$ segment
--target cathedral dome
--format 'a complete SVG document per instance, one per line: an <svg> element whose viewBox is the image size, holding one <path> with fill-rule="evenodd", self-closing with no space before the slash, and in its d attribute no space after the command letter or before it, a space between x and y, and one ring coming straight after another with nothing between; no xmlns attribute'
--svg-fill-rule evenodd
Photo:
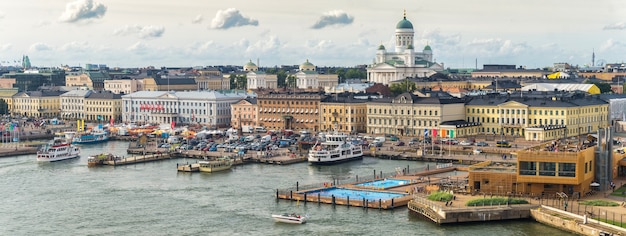
<svg viewBox="0 0 626 236"><path fill-rule="evenodd" d="M316 70L315 66L312 63L311 64L307 58L306 62L302 63L299 67L299 70L302 71L314 71Z"/></svg>
<svg viewBox="0 0 626 236"><path fill-rule="evenodd" d="M382 43L378 48L378 50L385 50L385 47Z"/></svg>
<svg viewBox="0 0 626 236"><path fill-rule="evenodd" d="M245 64L243 68L245 72L246 71L256 71L258 70L258 66L250 60L249 62Z"/></svg>
<svg viewBox="0 0 626 236"><path fill-rule="evenodd" d="M413 26L411 22L406 19L406 16L404 16L404 18L400 21L397 24L396 29L413 29Z"/></svg>
<svg viewBox="0 0 626 236"><path fill-rule="evenodd" d="M428 45L426 45L423 50L426 51L432 51L431 47Z"/></svg>

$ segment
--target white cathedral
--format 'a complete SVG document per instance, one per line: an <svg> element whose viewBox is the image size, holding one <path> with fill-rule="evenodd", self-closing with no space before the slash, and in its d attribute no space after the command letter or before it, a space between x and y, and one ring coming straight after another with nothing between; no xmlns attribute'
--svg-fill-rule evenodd
<svg viewBox="0 0 626 236"><path fill-rule="evenodd" d="M338 82L338 74L322 74L318 73L314 64L310 63L308 58L304 63L300 64L297 72L293 74L296 78L296 87L300 89L324 89L324 88L337 86ZM274 89L278 87L277 82L277 76L274 74L266 74L263 72L258 70L258 66L251 61L244 65L244 69L247 73L247 88L250 89L269 88Z"/></svg>
<svg viewBox="0 0 626 236"><path fill-rule="evenodd" d="M402 20L397 23L395 31L395 52L387 52L385 46L381 44L378 49L373 64L367 66L367 78L369 82L386 84L387 86L391 81L402 80L408 77L428 77L444 69L443 65L433 61L433 55L431 47L427 44L421 53L414 50L414 31L412 23L406 19L406 11Z"/></svg>

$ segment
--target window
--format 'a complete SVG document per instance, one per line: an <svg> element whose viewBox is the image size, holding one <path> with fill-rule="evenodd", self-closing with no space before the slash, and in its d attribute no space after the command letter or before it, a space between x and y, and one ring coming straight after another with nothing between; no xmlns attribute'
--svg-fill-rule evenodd
<svg viewBox="0 0 626 236"><path fill-rule="evenodd" d="M542 176L555 176L556 174L556 170L555 172L556 167L556 163L552 162L540 162L539 165L539 175Z"/></svg>
<svg viewBox="0 0 626 236"><path fill-rule="evenodd" d="M535 162L524 161L520 161L520 165L519 172L520 175L537 175L537 163Z"/></svg>
<svg viewBox="0 0 626 236"><path fill-rule="evenodd" d="M559 167L558 176L567 177L575 177L576 164L574 163L559 163Z"/></svg>

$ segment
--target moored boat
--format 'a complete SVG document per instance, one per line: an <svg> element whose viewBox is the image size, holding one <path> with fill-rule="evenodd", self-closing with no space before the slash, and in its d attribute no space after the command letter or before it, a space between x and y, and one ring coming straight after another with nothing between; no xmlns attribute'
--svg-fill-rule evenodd
<svg viewBox="0 0 626 236"><path fill-rule="evenodd" d="M112 161L119 160L122 158L121 157L108 153L104 153L102 154L91 156L89 156L87 160L88 160L88 167L91 167L103 165L104 161Z"/></svg>
<svg viewBox="0 0 626 236"><path fill-rule="evenodd" d="M73 145L66 139L57 137L53 141L48 144L44 145L37 153L37 162L51 162L58 161L75 158L79 156L80 152L79 148Z"/></svg>
<svg viewBox="0 0 626 236"><path fill-rule="evenodd" d="M328 165L353 160L362 159L363 153L362 146L353 144L347 140L348 136L344 134L335 132L336 133L325 135L325 141L314 145L309 152L308 162L312 164L323 165Z"/></svg>
<svg viewBox="0 0 626 236"><path fill-rule="evenodd" d="M307 219L307 216L304 216L293 213L289 214L290 213L283 213L285 214L277 215L273 214L272 217L276 222L290 223L293 224L301 224L306 223Z"/></svg>
<svg viewBox="0 0 626 236"><path fill-rule="evenodd" d="M107 132L101 131L90 131L92 132L79 133L75 134L72 140L73 145L74 144L91 144L104 142L108 141L109 137Z"/></svg>
<svg viewBox="0 0 626 236"><path fill-rule="evenodd" d="M232 167L232 163L231 159L227 158L221 158L221 159L209 161L200 161L198 162L199 166L199 171L202 172L214 172L227 170L231 168Z"/></svg>

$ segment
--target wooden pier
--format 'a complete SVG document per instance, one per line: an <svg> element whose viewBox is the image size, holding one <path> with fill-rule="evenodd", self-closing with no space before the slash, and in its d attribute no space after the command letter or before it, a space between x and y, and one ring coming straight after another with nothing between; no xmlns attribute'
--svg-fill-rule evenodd
<svg viewBox="0 0 626 236"><path fill-rule="evenodd" d="M199 172L200 164L196 163L191 163L193 164L177 164L177 168L178 172Z"/></svg>
<svg viewBox="0 0 626 236"><path fill-rule="evenodd" d="M118 166L132 164L149 162L174 158L167 153L162 153L160 154L138 155L126 157L122 158L118 160L111 160L103 161L101 165Z"/></svg>
<svg viewBox="0 0 626 236"><path fill-rule="evenodd" d="M274 157L270 157L266 158L260 157L251 157L248 161L252 162L268 164L281 165L295 164L296 163L307 162L307 158L305 157L298 157L280 156L276 156Z"/></svg>

